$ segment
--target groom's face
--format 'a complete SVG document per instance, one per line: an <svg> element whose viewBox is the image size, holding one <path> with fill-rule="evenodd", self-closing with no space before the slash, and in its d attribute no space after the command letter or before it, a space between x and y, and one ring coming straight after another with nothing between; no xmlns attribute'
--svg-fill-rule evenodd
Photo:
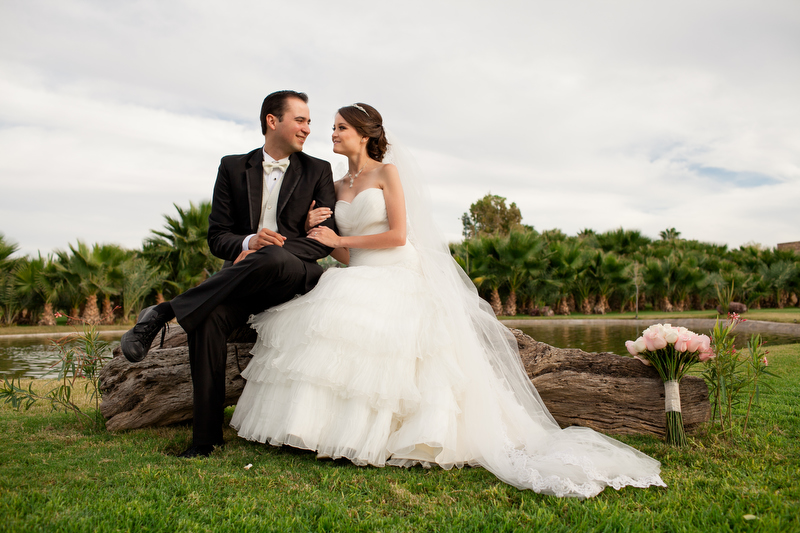
<svg viewBox="0 0 800 533"><path fill-rule="evenodd" d="M292 153L302 151L306 139L310 132L310 112L306 103L297 98L289 98L286 102L286 109L280 121L271 116L267 117L275 119L268 122L268 128L272 130L274 125L274 131L269 135L275 135L277 141L287 152Z"/></svg>

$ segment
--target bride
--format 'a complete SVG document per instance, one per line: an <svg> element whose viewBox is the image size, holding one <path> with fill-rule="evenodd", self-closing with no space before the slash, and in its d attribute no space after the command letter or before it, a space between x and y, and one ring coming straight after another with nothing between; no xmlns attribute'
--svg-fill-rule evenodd
<svg viewBox="0 0 800 533"><path fill-rule="evenodd" d="M310 209L308 237L335 248L333 256L350 267L328 269L311 292L251 317L250 322L259 334L252 359L243 374L247 382L231 421L241 437L278 446L283 444L316 451L321 457L346 458L358 465L440 466L446 469L467 465L482 466L510 485L556 496L593 497L605 488L663 486L659 462L630 447L585 427L559 428L523 370L514 337L498 320L450 255L447 245L433 223L429 201L413 160L394 141L389 145L379 112L365 103L342 107L336 115L332 137L334 152L348 157L350 171L337 183L335 217L341 236L318 223L331 215L328 209Z"/></svg>

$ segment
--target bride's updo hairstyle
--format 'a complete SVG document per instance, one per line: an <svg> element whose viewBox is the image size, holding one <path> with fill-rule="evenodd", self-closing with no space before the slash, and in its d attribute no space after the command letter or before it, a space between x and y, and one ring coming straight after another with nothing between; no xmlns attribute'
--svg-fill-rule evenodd
<svg viewBox="0 0 800 533"><path fill-rule="evenodd" d="M357 103L352 105L343 107L338 110L338 114L362 136L368 137L367 146L367 153L370 158L379 162L382 161L388 147L385 131L382 124L382 117L378 111L370 105L363 103Z"/></svg>

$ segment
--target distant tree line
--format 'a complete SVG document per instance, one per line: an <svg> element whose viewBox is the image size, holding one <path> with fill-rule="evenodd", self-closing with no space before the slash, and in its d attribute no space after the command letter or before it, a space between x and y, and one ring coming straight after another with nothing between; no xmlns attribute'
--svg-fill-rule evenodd
<svg viewBox="0 0 800 533"><path fill-rule="evenodd" d="M662 231L659 240L650 239L637 230L619 229L602 233L587 229L572 237L555 228L541 232L523 224L519 208L496 195L488 195L474 203L462 218L465 240L451 245L451 251L498 315L537 314L603 313L637 308L671 311L725 307L732 301L742 302L750 308L797 306L800 289L800 254L752 245L730 250L726 246L682 239L675 227ZM143 306L169 299L205 280L222 267L222 261L211 254L206 241L211 203L205 202L184 209L176 205L177 215L164 215L164 228L151 231L139 250L129 250L113 244L86 244L80 241L46 256L13 257L18 248L0 232L0 324L54 324L57 310L92 324L108 324L132 320ZM322 262L328 267L335 262L328 258Z"/></svg>
<svg viewBox="0 0 800 533"><path fill-rule="evenodd" d="M671 311L715 309L718 305L725 308L733 301L744 303L750 308L797 306L800 292L800 255L788 250L765 249L758 245L747 245L733 250L726 246L679 238L681 233L673 227L662 231L658 240L650 239L637 230L618 229L601 233L586 228L575 236L568 236L558 229L539 232L532 227L522 225L519 211L513 203L507 208L503 197L488 195L471 206L463 218L465 242L451 245L451 252L498 314L510 315L552 313L566 315L575 312L586 314L603 314L611 310L619 311L632 310L636 305L638 292L638 308Z"/></svg>
<svg viewBox="0 0 800 533"><path fill-rule="evenodd" d="M127 321L133 318L144 305L170 298L196 285L221 268L223 262L211 254L207 244L208 218L211 208L210 201L184 209L176 205L177 216L164 215L165 223L161 230L151 230L151 235L145 239L140 250L128 250L114 244L100 244L88 245L80 241L46 256L12 258L18 247L0 233L0 322L7 324L31 324L54 325L57 310L91 324L111 324L120 319Z"/></svg>

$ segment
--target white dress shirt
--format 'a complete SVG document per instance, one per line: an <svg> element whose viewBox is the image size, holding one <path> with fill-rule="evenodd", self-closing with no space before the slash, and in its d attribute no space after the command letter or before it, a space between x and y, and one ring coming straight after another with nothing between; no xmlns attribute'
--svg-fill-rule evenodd
<svg viewBox="0 0 800 533"><path fill-rule="evenodd" d="M262 170L263 184L260 220L260 225L258 229L262 229L269 200L272 195L273 190L278 182L282 182L282 178L285 173L278 168L274 168L268 174L266 170ZM277 160L272 157L262 148L263 161L283 162L288 160L288 156L282 160ZM251 234L244 238L242 245L242 250L245 251L249 249L249 245L250 239L257 234ZM270 228L276 232L278 228Z"/></svg>

